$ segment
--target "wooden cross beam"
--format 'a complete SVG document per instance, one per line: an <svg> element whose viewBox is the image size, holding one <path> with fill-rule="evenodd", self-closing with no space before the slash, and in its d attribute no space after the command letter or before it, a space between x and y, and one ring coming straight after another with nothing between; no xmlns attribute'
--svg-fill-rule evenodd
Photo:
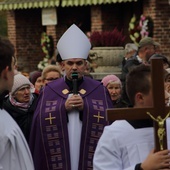
<svg viewBox="0 0 170 170"><path fill-rule="evenodd" d="M165 149L167 149L166 127L166 124L165 120L168 116L169 118L170 107L166 107L165 105L165 101L164 80L164 76L163 63L162 59L152 59L151 62L151 76L152 82L153 102L153 107L143 108L123 108L107 109L107 118L109 121L122 120L133 120L148 119L152 118L153 120L154 131L155 143L155 150L157 151Z"/></svg>

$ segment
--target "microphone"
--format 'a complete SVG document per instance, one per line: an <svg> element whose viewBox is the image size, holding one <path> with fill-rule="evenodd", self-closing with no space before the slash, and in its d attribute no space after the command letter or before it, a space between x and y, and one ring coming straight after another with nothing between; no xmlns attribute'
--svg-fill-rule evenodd
<svg viewBox="0 0 170 170"><path fill-rule="evenodd" d="M73 72L71 76L72 76L73 92L73 94L78 94L78 87L77 83L78 77L78 73L77 72Z"/></svg>

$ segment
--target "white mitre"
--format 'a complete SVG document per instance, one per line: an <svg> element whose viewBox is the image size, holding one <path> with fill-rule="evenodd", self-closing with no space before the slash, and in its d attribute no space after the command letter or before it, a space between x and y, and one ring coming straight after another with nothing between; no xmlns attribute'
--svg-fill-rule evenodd
<svg viewBox="0 0 170 170"><path fill-rule="evenodd" d="M57 48L60 55L63 61L64 60L75 58L78 58L87 59L89 52L91 48L91 44L87 36L74 24L73 25L69 27L59 40L57 44Z"/></svg>

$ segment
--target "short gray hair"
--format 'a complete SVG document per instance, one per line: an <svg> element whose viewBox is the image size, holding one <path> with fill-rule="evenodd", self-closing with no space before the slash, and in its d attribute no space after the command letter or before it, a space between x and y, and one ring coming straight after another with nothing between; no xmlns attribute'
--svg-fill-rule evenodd
<svg viewBox="0 0 170 170"><path fill-rule="evenodd" d="M125 46L125 50L126 52L130 52L134 50L137 51L138 49L137 45L133 43L127 43Z"/></svg>

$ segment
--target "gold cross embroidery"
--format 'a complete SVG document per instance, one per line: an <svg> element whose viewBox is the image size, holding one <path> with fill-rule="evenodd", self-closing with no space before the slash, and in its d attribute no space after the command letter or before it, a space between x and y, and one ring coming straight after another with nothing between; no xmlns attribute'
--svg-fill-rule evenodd
<svg viewBox="0 0 170 170"><path fill-rule="evenodd" d="M105 118L102 116L100 116L100 112L98 112L98 115L94 115L92 116L97 118L97 123L99 123L101 117L102 120L103 119Z"/></svg>
<svg viewBox="0 0 170 170"><path fill-rule="evenodd" d="M49 117L44 119L46 120L50 120L50 126L52 124L52 120L56 118L57 117L53 117L52 118L51 113L49 113Z"/></svg>

